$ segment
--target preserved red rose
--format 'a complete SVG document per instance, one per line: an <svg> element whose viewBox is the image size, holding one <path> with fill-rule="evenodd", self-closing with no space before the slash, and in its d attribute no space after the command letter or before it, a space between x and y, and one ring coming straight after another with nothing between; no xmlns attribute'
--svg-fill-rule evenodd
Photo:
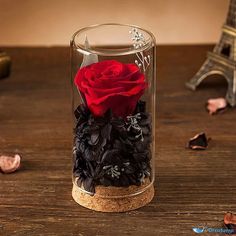
<svg viewBox="0 0 236 236"><path fill-rule="evenodd" d="M85 97L87 105L91 112L96 116L103 116L107 110L111 109L114 116L126 118L125 117L133 113L138 101L143 94L147 84L145 81L145 77L143 73L141 73L139 67L135 64L126 64L119 62L115 60L104 60L106 61L97 62L79 69L75 77L74 81L76 85L80 92Z"/></svg>

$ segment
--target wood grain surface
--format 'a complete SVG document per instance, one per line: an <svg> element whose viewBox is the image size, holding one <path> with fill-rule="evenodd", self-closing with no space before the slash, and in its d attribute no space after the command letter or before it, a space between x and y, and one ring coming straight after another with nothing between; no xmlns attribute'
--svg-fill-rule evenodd
<svg viewBox="0 0 236 236"><path fill-rule="evenodd" d="M137 210L126 213L98 213L84 208L76 204L71 198L71 170L72 166L71 155L72 132L70 96L69 63L69 48L3 48L12 56L13 64L11 77L0 81L0 153L4 154L19 153L22 157L22 168L14 174L5 175L0 173L0 235L7 236L72 236L90 236L97 235L104 236L119 235L152 236L163 235L167 236L194 235L192 228L201 225L205 225L209 227L221 227L224 213L228 211L236 212L236 114L235 109L229 109L225 113L210 117L205 109L205 103L208 98L224 96L227 88L226 81L220 77L212 76L203 83L195 93L185 88L184 83L193 76L204 60L207 50L211 50L213 46L159 46L157 50L158 77L157 86L157 124L156 133L157 139L155 195L154 199L149 205ZM185 148L188 139L197 133L204 131L212 139L207 151L192 151Z"/></svg>

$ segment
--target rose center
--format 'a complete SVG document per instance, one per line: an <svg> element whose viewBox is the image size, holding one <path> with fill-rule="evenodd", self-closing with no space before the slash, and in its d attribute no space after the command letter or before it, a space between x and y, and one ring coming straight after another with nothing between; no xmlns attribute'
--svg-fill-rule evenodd
<svg viewBox="0 0 236 236"><path fill-rule="evenodd" d="M102 74L106 76L113 76L111 77L118 76L120 73L120 69L116 67L112 66L114 67L110 67L105 70Z"/></svg>

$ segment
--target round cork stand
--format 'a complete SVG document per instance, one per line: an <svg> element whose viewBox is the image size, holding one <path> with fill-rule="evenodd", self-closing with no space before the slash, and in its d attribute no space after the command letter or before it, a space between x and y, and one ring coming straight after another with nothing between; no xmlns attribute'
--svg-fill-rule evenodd
<svg viewBox="0 0 236 236"><path fill-rule="evenodd" d="M149 203L152 199L154 195L154 189L153 184L149 180L145 179L144 183L140 186L132 185L128 187L117 187L111 186L107 187L103 186L96 186L95 190L95 194L92 196L88 194L82 189L73 183L72 196L75 201L82 206L96 211L107 212L124 212L136 209L141 207Z"/></svg>

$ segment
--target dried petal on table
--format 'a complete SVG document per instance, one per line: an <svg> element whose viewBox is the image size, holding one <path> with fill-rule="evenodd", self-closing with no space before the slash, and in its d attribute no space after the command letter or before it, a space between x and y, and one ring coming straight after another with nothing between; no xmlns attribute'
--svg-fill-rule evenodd
<svg viewBox="0 0 236 236"><path fill-rule="evenodd" d="M236 215L235 215L232 213L229 212L225 214L224 219L224 224L228 229L233 230L232 234L229 234L233 236L236 235Z"/></svg>
<svg viewBox="0 0 236 236"><path fill-rule="evenodd" d="M209 139L207 138L205 133L200 133L198 134L197 134L189 140L187 147L194 150L204 150L206 149L208 145Z"/></svg>
<svg viewBox="0 0 236 236"><path fill-rule="evenodd" d="M235 224L236 227L236 215L235 215L232 213L229 212L225 214L224 219L224 224L227 224L225 225L230 224Z"/></svg>
<svg viewBox="0 0 236 236"><path fill-rule="evenodd" d="M224 110L227 106L227 102L225 98L217 98L213 99L208 99L207 104L207 109L210 115L212 115Z"/></svg>
<svg viewBox="0 0 236 236"><path fill-rule="evenodd" d="M0 156L0 168L3 173L10 173L15 172L18 168L19 170L21 158L17 153L14 157L10 156L6 156L4 155Z"/></svg>

